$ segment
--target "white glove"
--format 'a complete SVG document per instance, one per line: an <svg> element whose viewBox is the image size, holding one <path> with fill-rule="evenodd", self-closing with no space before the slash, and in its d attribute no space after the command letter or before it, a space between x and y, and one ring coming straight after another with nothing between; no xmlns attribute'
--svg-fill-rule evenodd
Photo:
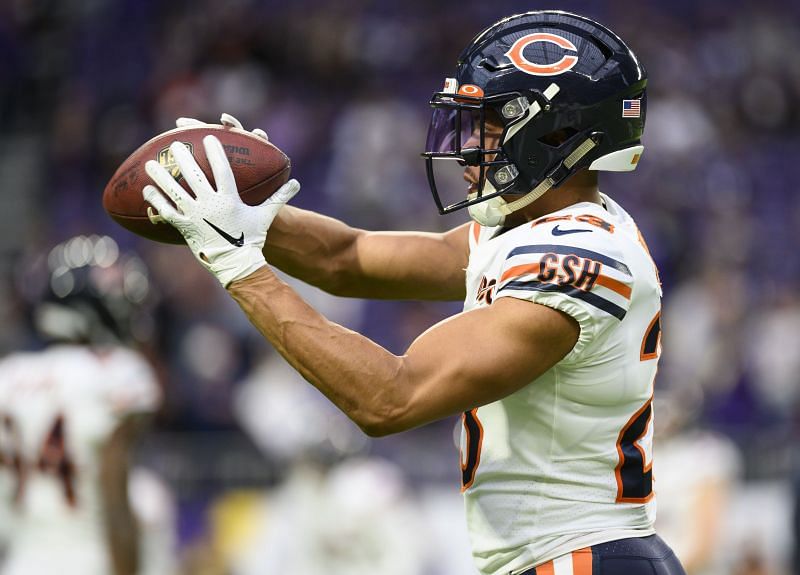
<svg viewBox="0 0 800 575"><path fill-rule="evenodd" d="M162 217L179 231L198 260L226 287L233 281L246 277L266 264L262 251L268 229L281 207L299 191L301 185L292 178L259 206L250 206L244 203L239 196L234 176L222 145L216 137L209 135L202 140L217 189L213 189L205 175L185 145L175 141L169 146L178 168L196 197L192 198L164 167L152 160L145 164L146 171L161 190L152 185L144 186L143 198L154 207ZM173 201L177 209L167 201L162 192Z"/></svg>
<svg viewBox="0 0 800 575"><path fill-rule="evenodd" d="M243 130L244 128L240 121L232 115L223 112L219 121L222 125ZM178 128L194 126L203 126L208 124L199 120L192 118L181 117L176 120L176 125ZM262 138L266 141L269 141L267 133L261 129L257 128L250 131L255 135Z"/></svg>

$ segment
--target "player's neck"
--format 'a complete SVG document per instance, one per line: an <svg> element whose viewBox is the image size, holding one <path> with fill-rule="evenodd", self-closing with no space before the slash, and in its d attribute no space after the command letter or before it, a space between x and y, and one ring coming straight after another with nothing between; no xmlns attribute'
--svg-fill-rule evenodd
<svg viewBox="0 0 800 575"><path fill-rule="evenodd" d="M527 207L513 215L520 217L520 223L536 219L578 203L587 202L602 205L602 199L599 191L597 173L584 170L574 175L559 188L550 190L540 198Z"/></svg>

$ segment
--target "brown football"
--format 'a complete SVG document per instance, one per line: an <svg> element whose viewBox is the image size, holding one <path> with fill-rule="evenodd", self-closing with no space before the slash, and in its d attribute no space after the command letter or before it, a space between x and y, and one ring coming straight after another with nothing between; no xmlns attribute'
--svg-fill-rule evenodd
<svg viewBox="0 0 800 575"><path fill-rule="evenodd" d="M191 192L175 166L169 146L172 141L180 141L187 145L201 168L213 186L214 182L210 165L206 157L202 141L205 136L210 134L216 136L223 145L232 168L240 196L244 202L250 205L259 205L288 180L290 172L290 159L279 149L265 140L246 131L219 125L205 125L174 129L156 136L138 148L121 164L106 186L103 195L103 206L113 219L127 229L143 237L160 242L178 244L184 243L183 236L168 223L159 220L156 212L143 200L142 191L145 185L154 183L144 170L147 160L157 160L179 179L184 188Z"/></svg>

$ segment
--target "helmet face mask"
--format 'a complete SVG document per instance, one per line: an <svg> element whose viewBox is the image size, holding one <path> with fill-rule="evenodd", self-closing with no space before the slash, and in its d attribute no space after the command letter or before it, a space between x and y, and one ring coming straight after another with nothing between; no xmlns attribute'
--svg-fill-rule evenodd
<svg viewBox="0 0 800 575"><path fill-rule="evenodd" d="M494 138L500 144L505 140L511 128L518 122L524 119L528 104L527 98L520 92L503 93L488 97L460 95L456 97L450 92L436 92L429 103L434 109L426 142L426 150L422 155L426 160L426 169L434 199L441 213L446 214L504 194L524 193L515 187L514 176L517 170L501 145L489 147L487 142L490 131L497 131L488 129L489 124L500 124L501 133ZM435 164L437 160L455 160L462 166L474 166L479 168L477 191L475 195L444 206L436 182ZM466 146L471 139L475 140L475 145Z"/></svg>
<svg viewBox="0 0 800 575"><path fill-rule="evenodd" d="M505 203L499 196L530 196L524 202L512 201L511 211L526 206L551 188L557 188L580 169L627 171L635 168L642 151L641 140L646 110L646 74L633 53L614 33L587 18L559 11L538 11L513 16L497 22L475 38L459 57L456 77L446 79L444 91L435 93L430 102L433 109L424 156L430 188L440 213L447 213L495 198L494 202ZM445 160L455 160L463 166L478 166L477 192L450 203L441 201L443 189L436 175ZM492 117L503 123L498 145L487 146L487 122Z"/></svg>

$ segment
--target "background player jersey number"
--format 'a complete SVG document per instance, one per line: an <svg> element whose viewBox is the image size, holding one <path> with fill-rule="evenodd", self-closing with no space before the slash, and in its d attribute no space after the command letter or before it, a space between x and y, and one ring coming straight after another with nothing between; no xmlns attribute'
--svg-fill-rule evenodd
<svg viewBox="0 0 800 575"><path fill-rule="evenodd" d="M65 498L70 506L76 506L75 483L75 470L73 461L65 447L65 423L63 414L58 413L41 447L36 461L32 463L24 460L22 453L18 427L12 417L7 414L0 414L0 421L2 425L0 436L3 440L0 444L0 466L7 467L16 479L16 484L13 494L13 499L16 504L21 503L24 493L26 481L28 474L34 471L52 475L61 482Z"/></svg>

